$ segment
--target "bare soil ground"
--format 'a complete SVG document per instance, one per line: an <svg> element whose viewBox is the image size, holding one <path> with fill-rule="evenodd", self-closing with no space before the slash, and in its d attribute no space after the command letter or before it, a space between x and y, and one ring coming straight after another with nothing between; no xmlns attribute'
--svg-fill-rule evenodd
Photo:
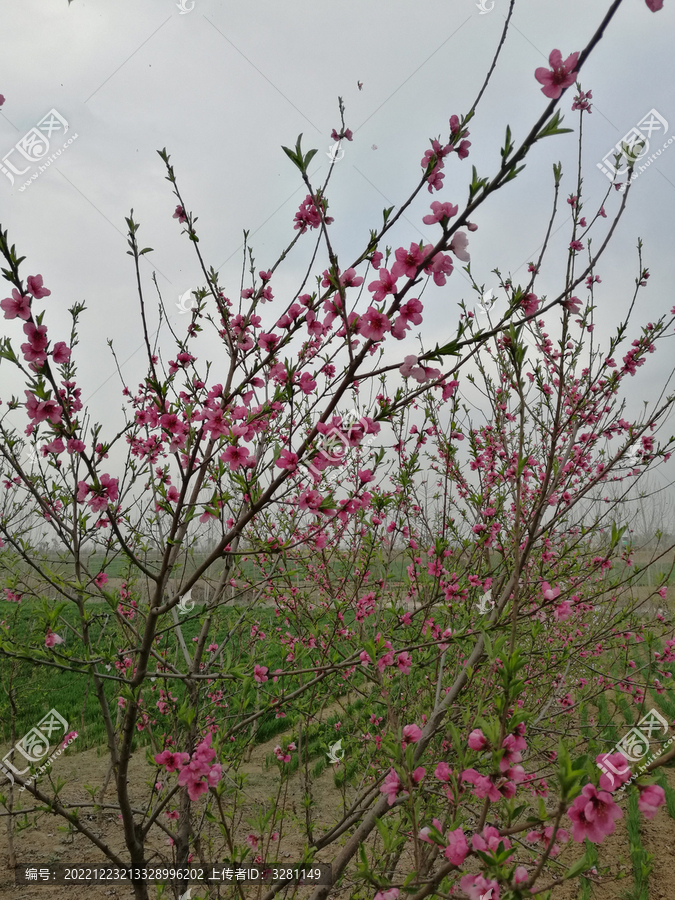
<svg viewBox="0 0 675 900"><path fill-rule="evenodd" d="M101 864L105 860L82 835L68 835L59 817L43 814L35 827L21 831L14 837L18 862L34 865ZM98 900L104 898L133 899L132 888L119 884L88 886L15 886L12 874L6 868L8 846L4 818L0 833L0 900ZM650 900L671 900L675 894L673 887L673 864L675 860L675 822L662 807L651 822L641 819L642 842L645 850L654 855L654 868L650 878ZM617 900L632 887L632 871L626 827L626 800L622 800L624 818L618 821L615 834L606 839L600 847L600 865L610 870L596 881L593 900ZM244 770L247 776L244 815L240 828L240 841L252 830L245 821L278 790L278 772L276 767L265 768L265 759L279 741L278 737L255 748ZM91 749L80 753L71 753L59 759L55 773L69 781L61 796L71 803L91 801L83 785L102 783L107 771L106 759ZM290 812L284 822L280 858L291 863L297 862L303 844L302 821L304 817L301 801L303 792L301 778L296 772L289 783L287 807ZM321 833L335 822L341 810L342 797L333 780L333 771L330 767L313 783L313 812L317 833ZM92 812L86 823L116 851L125 857L122 827L117 815L111 811L100 819ZM150 773L142 751L132 761L130 776L134 796L144 795ZM168 838L160 829L153 829L151 843L170 865ZM566 884L556 889L553 896L557 900L576 900L578 887ZM253 900L258 896L258 890L251 886L244 893ZM205 889L192 888L193 899L205 896ZM675 788L675 770L668 770L667 775L670 785ZM348 897L351 891L332 892L331 897ZM569 844L571 854L565 859L573 859L579 847ZM22 800L25 807L31 800Z"/></svg>
<svg viewBox="0 0 675 900"><path fill-rule="evenodd" d="M100 865L106 860L82 835L69 835L63 819L55 815L41 814L36 824L15 834L14 842L18 862L37 866L75 864ZM5 818L0 818L0 900L102 900L106 898L133 900L131 887L118 884L90 886L15 886L13 874L7 868L8 845ZM673 873L675 861L675 822L663 807L650 823L641 816L641 836L644 849L653 855L653 868L649 881L649 900L672 900L675 896ZM627 800L620 802L625 816L617 822L616 832L604 841L599 849L599 865L603 873L594 883L592 900L620 900L634 886L626 825ZM280 739L279 735L268 742L255 747L243 770L247 777L241 823L237 835L240 842L255 829L247 823L278 790L278 769L265 766L266 759ZM54 764L54 775L68 780L60 797L71 803L87 803L92 801L84 785L102 785L107 773L107 759L94 748L77 753L74 746ZM300 774L296 773L288 782L287 813L282 826L282 839L278 860L297 863L304 842L302 797L304 793ZM333 770L330 766L313 784L312 810L316 833L321 834L337 822L342 808L342 795L334 783ZM100 816L83 810L81 814L89 826L114 850L126 859L121 821L113 810ZM133 757L130 769L132 796L146 796L148 780L153 775L145 760L145 750L141 749ZM161 854L163 865L172 865L166 832L155 827L151 833L151 847ZM576 884L564 884L553 891L553 900L577 900L580 891ZM579 846L570 844L563 858L569 863L580 855ZM331 900L346 900L351 894L351 888L331 892ZM206 888L192 889L192 900L206 896ZM670 786L675 789L675 768L665 772ZM244 889L245 898L257 899L258 888ZM651 592L647 586L637 588L638 596L645 599ZM20 803L25 808L35 805L25 792ZM527 864L530 855L519 850L518 858ZM330 862L330 853L319 854L318 861ZM231 896L231 891L211 894L210 898ZM192 597L199 602L204 596L196 589ZM660 603L657 598L649 604L655 612ZM112 786L108 791L106 802L113 802ZM668 595L672 610L672 586ZM299 891L299 896L307 895L308 889ZM157 895L151 887L151 898Z"/></svg>

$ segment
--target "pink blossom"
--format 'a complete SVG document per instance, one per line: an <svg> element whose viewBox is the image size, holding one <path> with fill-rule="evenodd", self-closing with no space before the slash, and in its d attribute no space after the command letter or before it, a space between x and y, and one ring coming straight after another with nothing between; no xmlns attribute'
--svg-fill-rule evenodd
<svg viewBox="0 0 675 900"><path fill-rule="evenodd" d="M103 572L99 572L95 578L94 581L97 587L101 588L108 582L108 578L107 574Z"/></svg>
<svg viewBox="0 0 675 900"><path fill-rule="evenodd" d="M526 836L526 840L534 843L542 842L547 848L551 842L553 835L553 826L547 826L545 828L529 832ZM556 833L556 841L566 844L569 840L569 832L565 829L559 828ZM550 853L550 857L555 857L560 853L560 848L556 842L551 848Z"/></svg>
<svg viewBox="0 0 675 900"><path fill-rule="evenodd" d="M459 159L463 159L469 156L469 150L468 148L471 146L471 141L464 139L459 144L456 148L456 152ZM469 134L466 131L465 134Z"/></svg>
<svg viewBox="0 0 675 900"><path fill-rule="evenodd" d="M276 756L278 761L282 763L289 763L291 760L291 755L282 750L282 749L278 744L274 749L275 756Z"/></svg>
<svg viewBox="0 0 675 900"><path fill-rule="evenodd" d="M498 882L494 880L487 881L482 875L465 875L460 880L460 885L464 893L472 900L481 900L491 889L493 893L489 894L491 900L500 900L500 890Z"/></svg>
<svg viewBox="0 0 675 900"><path fill-rule="evenodd" d="M502 747L505 751L499 763L500 772L504 773L514 765L522 761L522 756L519 750L524 748L526 745L523 739L512 734L508 734L504 739L502 743Z"/></svg>
<svg viewBox="0 0 675 900"><path fill-rule="evenodd" d="M442 389L442 397L443 401L446 401L452 397L455 393L459 383L456 379L449 382L441 385Z"/></svg>
<svg viewBox="0 0 675 900"><path fill-rule="evenodd" d="M181 224L187 221L187 217L184 209L181 205L177 205L174 213L172 217L178 219L179 223Z"/></svg>
<svg viewBox="0 0 675 900"><path fill-rule="evenodd" d="M268 353L272 353L280 339L278 335L271 333L261 333L258 339L258 344L262 349Z"/></svg>
<svg viewBox="0 0 675 900"><path fill-rule="evenodd" d="M543 582L542 585L544 599L551 601L556 599L560 595L561 591L559 585L552 589L548 582Z"/></svg>
<svg viewBox="0 0 675 900"><path fill-rule="evenodd" d="M563 63L561 51L554 49L549 56L550 70L540 67L535 70L535 78L542 86L542 93L551 99L558 99L564 90L576 81L577 74L574 70L579 56L578 52L572 53Z"/></svg>
<svg viewBox="0 0 675 900"><path fill-rule="evenodd" d="M472 846L474 850L488 851L496 851L502 842L505 849L511 849L511 843L509 839L500 835L498 829L493 826L488 825L483 828L482 834L474 834L472 838Z"/></svg>
<svg viewBox="0 0 675 900"><path fill-rule="evenodd" d="M405 652L403 652L398 655L397 660L397 665L399 669L402 674L407 675L410 673L412 664L412 658L410 654Z"/></svg>
<svg viewBox="0 0 675 900"><path fill-rule="evenodd" d="M424 272L433 276L434 283L438 286L444 286L446 283L446 277L452 273L453 269L453 263L450 254L437 253L432 262L425 267Z"/></svg>
<svg viewBox="0 0 675 900"><path fill-rule="evenodd" d="M32 420L34 424L38 424L43 421L48 420L55 424L59 422L61 418L61 411L55 400L38 401L34 394L28 391L25 391L27 399L25 404L28 417Z"/></svg>
<svg viewBox="0 0 675 900"><path fill-rule="evenodd" d="M61 644L65 641L62 637L55 633L48 627L47 633L45 637L45 646L49 648L53 648L57 644Z"/></svg>
<svg viewBox="0 0 675 900"><path fill-rule="evenodd" d="M662 9L663 5L663 0L646 0L646 3L649 9L653 12L655 12Z"/></svg>
<svg viewBox="0 0 675 900"><path fill-rule="evenodd" d="M368 290L373 293L373 299L376 303L384 301L387 295L396 293L396 278L385 268L379 269L379 280L372 281L368 286Z"/></svg>
<svg viewBox="0 0 675 900"><path fill-rule="evenodd" d="M318 491L314 490L304 491L299 497L298 504L300 509L318 510L323 502L323 497Z"/></svg>
<svg viewBox="0 0 675 900"><path fill-rule="evenodd" d="M61 743L61 749L65 749L68 744L78 737L78 732L74 731L69 731L64 737Z"/></svg>
<svg viewBox="0 0 675 900"><path fill-rule="evenodd" d="M442 781L448 782L452 774L452 769L448 766L446 762L442 761L438 763L433 776Z"/></svg>
<svg viewBox="0 0 675 900"><path fill-rule="evenodd" d="M574 296L562 301L561 305L569 312L575 315L579 313L581 308L582 302L579 298Z"/></svg>
<svg viewBox="0 0 675 900"><path fill-rule="evenodd" d="M648 785L645 787L640 787L640 794L638 800L638 810L643 813L647 819L653 819L659 807L665 803L665 793L663 788L657 785Z"/></svg>
<svg viewBox="0 0 675 900"><path fill-rule="evenodd" d="M47 332L47 325L42 325L38 326L29 321L23 327L24 332L28 337L28 343L21 344L21 349L27 361L34 364L34 367L38 368L45 364L47 356L45 351L48 343Z"/></svg>
<svg viewBox="0 0 675 900"><path fill-rule="evenodd" d="M43 276L39 274L35 276L28 276L27 281L27 291L32 294L35 299L40 299L51 294L51 291L43 287Z"/></svg>
<svg viewBox="0 0 675 900"><path fill-rule="evenodd" d="M302 392L306 395L308 395L314 391L317 386L317 382L309 372L303 372L300 378L300 385Z"/></svg>
<svg viewBox="0 0 675 900"><path fill-rule="evenodd" d="M493 802L498 802L501 798L501 794L493 782L490 777L481 775L475 769L471 768L463 771L461 774L460 780L474 785L473 795L479 799L483 799L487 797Z"/></svg>
<svg viewBox="0 0 675 900"><path fill-rule="evenodd" d="M424 247L413 243L407 251L402 247L397 248L395 252L396 261L393 265L391 271L392 278L396 279L402 276L409 278L414 278L429 252L431 245Z"/></svg>
<svg viewBox="0 0 675 900"><path fill-rule="evenodd" d="M440 191L443 186L444 175L441 171L442 163L434 166L431 172L427 178L429 192L432 193L434 189Z"/></svg>
<svg viewBox="0 0 675 900"><path fill-rule="evenodd" d="M428 826L421 829L418 835L418 839L430 844L434 845L434 841L429 837L431 829ZM443 828L442 824L438 819L434 818L432 821L433 826L438 832L442 832Z"/></svg>
<svg viewBox="0 0 675 900"><path fill-rule="evenodd" d="M405 338L406 334L410 327L404 316L400 315L392 322L391 333L396 340L402 340Z"/></svg>
<svg viewBox="0 0 675 900"><path fill-rule="evenodd" d="M566 600L554 607L553 612L553 616L556 622L564 621L570 617L573 611L570 602Z"/></svg>
<svg viewBox="0 0 675 900"><path fill-rule="evenodd" d="M12 319L18 317L24 320L28 320L30 315L30 296L21 295L17 289L12 289L12 298L5 298L0 303L0 308L4 309L4 319Z"/></svg>
<svg viewBox="0 0 675 900"><path fill-rule="evenodd" d="M599 784L601 789L609 792L613 792L622 784L630 780L631 773L626 760L622 754L618 752L606 756L603 754L596 755L596 763L603 773L600 777ZM605 769L609 769L611 774L606 773Z"/></svg>
<svg viewBox="0 0 675 900"><path fill-rule="evenodd" d="M254 680L259 683L265 683L268 679L267 672L269 671L267 667L258 665L254 665Z"/></svg>
<svg viewBox="0 0 675 900"><path fill-rule="evenodd" d="M89 494L92 494L87 504L94 512L98 512L106 507L111 500L113 502L118 499L118 479L111 477L106 473L100 476L100 487L96 488L83 481L78 482L77 502L84 502Z"/></svg>
<svg viewBox="0 0 675 900"><path fill-rule="evenodd" d="M569 248L571 251L576 252L583 250L583 245L582 241L578 240L574 240L570 242Z"/></svg>
<svg viewBox="0 0 675 900"><path fill-rule="evenodd" d="M462 828L461 827L453 831L449 832L447 836L448 844L445 849L444 854L451 863L456 866L460 866L463 862L469 851L469 847Z"/></svg>
<svg viewBox="0 0 675 900"><path fill-rule="evenodd" d="M301 234L304 234L309 226L310 230L321 226L321 215L311 195L308 194L296 213L294 219L294 229L299 229ZM325 224L332 224L333 218L325 216Z"/></svg>
<svg viewBox="0 0 675 900"><path fill-rule="evenodd" d="M449 248L460 261L470 262L470 254L465 250L468 245L468 238L465 232L461 231L457 231L453 236Z"/></svg>
<svg viewBox="0 0 675 900"><path fill-rule="evenodd" d="M29 345L22 345L22 349L28 346L36 351L41 351L45 350L48 344L47 329L46 325L37 326L32 322L26 322L23 327L23 331L28 336Z"/></svg>
<svg viewBox="0 0 675 900"><path fill-rule="evenodd" d="M418 298L412 298L401 306L399 312L401 317L414 325L419 325L422 321L422 316L423 306Z"/></svg>
<svg viewBox="0 0 675 900"><path fill-rule="evenodd" d="M394 803L398 794L402 788L398 775L395 770L396 769L391 768L379 790L384 795L387 797L388 806L392 806Z"/></svg>
<svg viewBox="0 0 675 900"><path fill-rule="evenodd" d="M375 308L371 306L366 311L361 319L359 333L368 339L375 341L381 341L386 333L391 330L391 324L387 316Z"/></svg>
<svg viewBox="0 0 675 900"><path fill-rule="evenodd" d="M514 877L514 884L521 884L527 881L529 877L527 869L523 866L519 866L515 868Z"/></svg>
<svg viewBox="0 0 675 900"><path fill-rule="evenodd" d="M448 202L442 203L438 201L433 201L431 205L432 214L423 217L423 223L429 225L437 223L445 224L449 218L454 217L458 211L458 206Z"/></svg>
<svg viewBox="0 0 675 900"><path fill-rule="evenodd" d="M612 834L615 830L615 819L622 818L623 814L621 809L614 803L610 794L605 791L599 791L591 784L586 784L567 813L573 824L572 835L574 842L581 843L586 838L595 843L601 843L607 835Z"/></svg>
<svg viewBox="0 0 675 900"><path fill-rule="evenodd" d="M416 377L412 374L420 369L417 365L419 359L413 355L409 355L404 358L404 363L399 368L401 375L405 378L412 377Z"/></svg>
<svg viewBox="0 0 675 900"><path fill-rule="evenodd" d="M385 891L378 891L375 896L373 900L396 900L399 896L399 888L392 888Z"/></svg>
<svg viewBox="0 0 675 900"><path fill-rule="evenodd" d="M284 448L281 452L279 457L276 462L276 465L281 468L293 471L297 469L299 458L296 454Z"/></svg>
<svg viewBox="0 0 675 900"><path fill-rule="evenodd" d="M250 454L248 448L238 445L229 445L220 457L221 461L229 465L231 471L235 471L243 466L255 466L255 460Z"/></svg>
<svg viewBox="0 0 675 900"><path fill-rule="evenodd" d="M166 767L167 772L171 773L179 769L189 761L190 757L188 753L175 753L165 749L162 753L155 755L154 760L156 764Z"/></svg>
<svg viewBox="0 0 675 900"><path fill-rule="evenodd" d="M66 363L70 358L71 354L71 350L65 342L61 341L55 344L52 353L54 363L60 365Z"/></svg>
<svg viewBox="0 0 675 900"><path fill-rule="evenodd" d="M574 100L571 109L574 110L578 110L587 111L590 115L591 111L591 103L589 102L592 98L592 91L585 92L581 90ZM582 227L585 227L585 221L583 218L581 222Z"/></svg>
<svg viewBox="0 0 675 900"><path fill-rule="evenodd" d="M377 661L377 667L381 675L384 672L385 668L394 664L394 656L393 652L389 651L384 655Z"/></svg>
<svg viewBox="0 0 675 900"><path fill-rule="evenodd" d="M537 296L532 293L528 293L521 301L521 308L526 316L531 316L535 314L539 307L539 301Z"/></svg>
<svg viewBox="0 0 675 900"><path fill-rule="evenodd" d="M404 747L408 744L412 743L416 743L422 738L422 730L415 724L412 724L404 726L402 734L403 738L402 742Z"/></svg>
<svg viewBox="0 0 675 900"><path fill-rule="evenodd" d="M468 745L471 749L479 751L484 749L488 746L488 742L481 729L475 729L469 734Z"/></svg>
<svg viewBox="0 0 675 900"><path fill-rule="evenodd" d="M398 368L404 378L412 377L420 383L424 383L427 381L440 377L440 370L434 368L417 365L418 361L417 357L413 355L409 355L404 358L404 363Z"/></svg>
<svg viewBox="0 0 675 900"><path fill-rule="evenodd" d="M220 764L210 764L215 755L215 751L211 747L212 736L210 732L207 737L196 747L188 764L183 766L180 772L178 782L180 786L187 786L190 799L195 801L211 787L216 787L222 775L222 768Z"/></svg>
<svg viewBox="0 0 675 900"><path fill-rule="evenodd" d="M340 284L346 287L358 287L363 283L364 279L360 276L356 276L356 270L352 268L348 268L339 278Z"/></svg>

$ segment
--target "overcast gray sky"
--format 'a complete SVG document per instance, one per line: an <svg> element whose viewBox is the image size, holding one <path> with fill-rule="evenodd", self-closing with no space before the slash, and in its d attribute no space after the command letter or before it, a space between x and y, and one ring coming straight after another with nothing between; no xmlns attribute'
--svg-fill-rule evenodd
<svg viewBox="0 0 675 900"><path fill-rule="evenodd" d="M293 235L292 218L305 193L296 170L281 151L303 131L305 148L319 148L311 167L317 185L327 172L331 129L339 126L337 95L346 103L346 123L355 132L328 188L334 243L344 268L361 251L370 229L380 225L382 208L403 202L421 176L420 160L432 137L447 136L449 115L466 113L477 94L499 40L509 0L484 0L485 14L474 0L341 0L258 0L248 3L183 0L187 13L173 0L0 0L0 92L7 98L0 114L0 159L53 108L69 125L67 137L52 136L54 150L76 133L77 137L24 192L0 172L0 222L26 259L24 275L40 272L53 295L44 302L53 339L67 339L69 305L86 300L78 358L84 391L98 420L120 408L119 384L105 340L111 338L132 386L143 377L144 365L134 272L126 247L124 218L132 206L142 227L140 242L154 248L145 265L147 295L153 297L149 277L154 269L176 329L185 330L189 317L177 315L178 296L202 282L193 249L172 216L176 204L156 149L168 148L188 208L200 217L197 226L206 263L220 269L225 292L235 299L240 279L242 229L250 229L257 265L267 269ZM391 236L393 246L437 237L437 230L420 223L432 200L465 202L472 163L482 175L494 175L507 122L518 141L547 104L533 73L556 47L566 56L586 45L609 5L608 0L519 0L496 74L471 125L471 156L462 162L450 159L442 192L421 194ZM609 183L595 164L653 108L669 124L666 137L675 134L673 29L675 1L654 15L642 0L626 0L581 74L583 87L593 91L593 114L585 119L584 180L586 211L595 211ZM645 241L644 260L653 273L637 316L654 318L674 306L675 141L632 186L629 211L598 271L603 280L596 295L600 334L606 334L630 301L637 264L634 249L639 235ZM553 161L563 160L563 196L574 190L577 135L571 134L539 142L521 175L480 209L470 241L473 274L481 282L496 286L493 267L525 279L524 267L537 253L550 215ZM458 268L445 288L427 292L423 330L435 340L452 336L459 300L475 297ZM559 291L570 229L567 206L552 245L557 254L538 287L541 293ZM275 278L275 296L293 295L306 266L312 242L309 235ZM663 358L648 377L636 376L633 400L645 400L673 361ZM561 104L568 125L578 127L569 91ZM19 338L21 323L2 320L3 333ZM418 348L412 336L394 348L402 356ZM622 196L612 191L607 213L617 208ZM650 154L665 143L655 131Z"/></svg>

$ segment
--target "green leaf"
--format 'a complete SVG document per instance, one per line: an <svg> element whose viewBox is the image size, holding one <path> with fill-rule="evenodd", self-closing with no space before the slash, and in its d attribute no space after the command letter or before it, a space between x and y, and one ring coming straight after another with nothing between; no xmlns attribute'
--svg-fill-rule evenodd
<svg viewBox="0 0 675 900"><path fill-rule="evenodd" d="M506 130L505 140L504 147L500 150L501 156L505 161L508 156L513 148L512 136L510 127L507 123Z"/></svg>
<svg viewBox="0 0 675 900"><path fill-rule="evenodd" d="M514 179L520 172L524 170L525 166L524 164L520 166L512 169L511 169L506 177L504 178L503 183L506 183Z"/></svg>
<svg viewBox="0 0 675 900"><path fill-rule="evenodd" d="M588 869L592 867L592 861L589 856L588 852L586 852L583 857L574 864L563 877L567 879L575 877Z"/></svg>
<svg viewBox="0 0 675 900"><path fill-rule="evenodd" d="M563 120L559 110L556 110L555 114L536 136L534 141L537 141L544 137L571 132L573 129L559 127Z"/></svg>
<svg viewBox="0 0 675 900"><path fill-rule="evenodd" d="M452 355L456 356L460 356L459 342L455 340L446 344L442 347L437 346L431 353L425 355L425 359L432 361L436 360L440 362L444 356Z"/></svg>
<svg viewBox="0 0 675 900"><path fill-rule="evenodd" d="M286 147L282 145L282 149L295 165L302 171L302 160L293 151Z"/></svg>

